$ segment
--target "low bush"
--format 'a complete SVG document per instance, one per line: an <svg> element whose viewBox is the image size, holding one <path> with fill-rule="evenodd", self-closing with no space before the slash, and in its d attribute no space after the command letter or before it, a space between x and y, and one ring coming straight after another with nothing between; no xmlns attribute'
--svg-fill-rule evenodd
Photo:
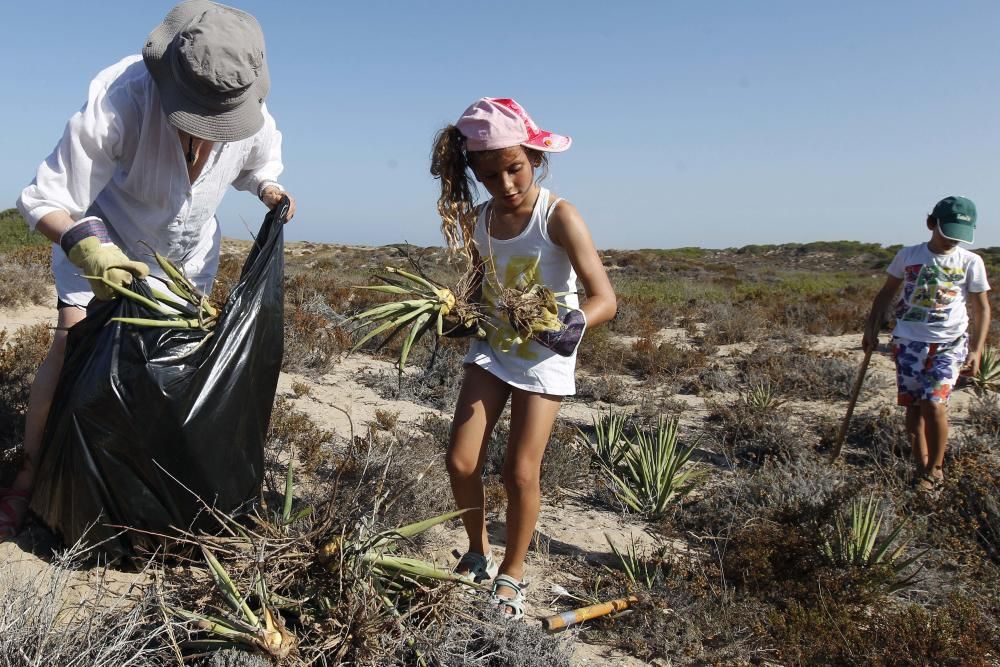
<svg viewBox="0 0 1000 667"><path fill-rule="evenodd" d="M627 346L621 343L616 334L607 327L600 327L586 331L578 349L578 367L593 375L604 376L614 374L622 374L626 372L626 359L629 351Z"/></svg>
<svg viewBox="0 0 1000 667"><path fill-rule="evenodd" d="M603 375L599 376L581 375L576 378L577 399L588 398L605 403L616 404L628 404L632 398L632 393L624 380L619 375Z"/></svg>
<svg viewBox="0 0 1000 667"><path fill-rule="evenodd" d="M38 368L51 346L52 334L47 325L39 324L29 327L23 327L14 332L13 336L8 335L6 331L0 329L0 451L10 450L23 442L24 414L27 407L31 383Z"/></svg>
<svg viewBox="0 0 1000 667"><path fill-rule="evenodd" d="M775 411L761 411L743 402L718 401L710 400L707 405L709 430L720 447L722 452L732 465L747 464L760 465L770 460L785 462L793 461L813 448L807 436L793 428L786 416Z"/></svg>
<svg viewBox="0 0 1000 667"><path fill-rule="evenodd" d="M55 305L51 287L50 270L50 245L42 246L22 246L0 253L0 272L5 277L0 283L0 307L9 308L33 304L51 304L54 310Z"/></svg>
<svg viewBox="0 0 1000 667"><path fill-rule="evenodd" d="M571 666L571 651L565 642L546 634L537 623L517 622L505 622L497 617L496 612L482 605L473 606L461 614L450 614L445 622L417 646L424 658L424 664L443 665L458 667L535 667L542 664L548 667L567 667Z"/></svg>
<svg viewBox="0 0 1000 667"><path fill-rule="evenodd" d="M969 408L968 423L976 434L996 440L1000 439L1000 399L995 395L984 395L975 399Z"/></svg>
<svg viewBox="0 0 1000 667"><path fill-rule="evenodd" d="M727 392L736 391L740 386L738 379L730 372L717 363L713 364L699 371L695 377L683 383L681 388L686 393L697 395L702 395L712 392Z"/></svg>
<svg viewBox="0 0 1000 667"><path fill-rule="evenodd" d="M303 462L304 466L303 472L310 475L327 462L329 451L324 451L332 441L334 434L318 427L307 414L294 408L286 399L279 397L275 401L265 441L265 448L269 457L274 460L287 456L293 450L297 459ZM283 488L283 480L271 480L272 489L276 491Z"/></svg>
<svg viewBox="0 0 1000 667"><path fill-rule="evenodd" d="M657 342L650 338L641 338L632 344L625 355L624 366L640 379L665 377L674 378L684 375L702 367L705 362L705 353L698 349L677 345L669 341Z"/></svg>
<svg viewBox="0 0 1000 667"><path fill-rule="evenodd" d="M895 604L866 607L844 603L828 592L817 602L789 601L787 608L772 611L765 620L768 631L778 645L777 657L788 665L869 665L877 667L940 665L962 665L985 667L992 664L996 646L995 627L971 599L956 595L946 599L937 608L927 609L920 606Z"/></svg>
<svg viewBox="0 0 1000 667"><path fill-rule="evenodd" d="M315 302L286 310L284 324L284 345L283 370L287 371L296 370L320 373L326 372L337 358L351 348L351 339L347 331L317 311L323 302Z"/></svg>
<svg viewBox="0 0 1000 667"><path fill-rule="evenodd" d="M771 324L765 321L760 314L758 305L751 302L742 303L711 303L702 308L700 317L705 324L702 336L704 344L712 346L726 345L757 340L766 334Z"/></svg>
<svg viewBox="0 0 1000 667"><path fill-rule="evenodd" d="M739 360L737 365L746 382L763 378L769 380L779 392L794 400L848 399L857 373L857 365L844 359L817 354L807 349L784 349L774 346L763 346Z"/></svg>

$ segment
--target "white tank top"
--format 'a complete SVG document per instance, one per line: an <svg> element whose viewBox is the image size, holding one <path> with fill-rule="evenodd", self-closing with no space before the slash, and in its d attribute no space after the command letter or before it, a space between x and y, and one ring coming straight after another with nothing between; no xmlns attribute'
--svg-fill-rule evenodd
<svg viewBox="0 0 1000 667"><path fill-rule="evenodd" d="M559 198L550 203L550 192L541 187L531 216L524 230L514 238L503 240L490 237L487 230L487 222L493 202L488 202L479 212L473 237L477 250L484 261L483 306L496 314L496 323L507 322L496 311L497 298L495 284L524 288L532 284L543 284L558 294L557 300L574 309L579 307L577 275L565 251L548 237L547 221ZM561 396L575 394L576 353L565 358L532 341L514 342L517 336L512 327L502 325L498 328L487 327L487 340L474 340L464 363L473 363L490 372L511 386L528 391ZM567 310L560 306L560 318Z"/></svg>

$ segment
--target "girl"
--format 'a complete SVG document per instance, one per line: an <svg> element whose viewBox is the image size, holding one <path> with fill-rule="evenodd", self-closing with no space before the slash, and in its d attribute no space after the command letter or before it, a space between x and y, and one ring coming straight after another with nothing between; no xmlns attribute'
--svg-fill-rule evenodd
<svg viewBox="0 0 1000 667"><path fill-rule="evenodd" d="M481 302L495 324L503 321L498 308L504 288L524 289L537 283L561 294L568 308L560 307L562 329L522 340L510 326L488 327L487 340L475 340L465 360L465 370L449 444L447 466L457 507L479 509L462 515L470 546L455 570L478 582L493 578L491 601L513 619L524 616L523 574L525 558L539 512L541 461L563 396L574 394L576 350L585 327L602 324L616 315L616 298L587 228L577 209L540 186L534 177L537 169L547 172L547 153L568 150L571 138L540 130L513 99L482 98L468 108L455 125L444 128L436 137L430 172L442 182L438 205L443 231L451 249L462 249L471 256L481 290ZM511 406L510 432L502 474L508 500L505 554L498 568L495 564L486 532L482 475L490 434L510 398ZM473 177L493 198L482 206L475 205ZM577 297L577 276L588 297L581 308Z"/></svg>

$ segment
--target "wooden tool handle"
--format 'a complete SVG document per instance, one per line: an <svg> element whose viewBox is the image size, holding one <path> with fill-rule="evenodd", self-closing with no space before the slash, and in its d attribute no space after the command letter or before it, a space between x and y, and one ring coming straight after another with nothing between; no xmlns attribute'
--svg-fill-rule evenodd
<svg viewBox="0 0 1000 667"><path fill-rule="evenodd" d="M834 450L831 456L831 462L839 458L854 409L860 393L874 348L874 346L866 352L853 386L846 414L840 428L834 444Z"/></svg>
<svg viewBox="0 0 1000 667"><path fill-rule="evenodd" d="M638 602L638 598L634 595L627 598L621 598L602 603L587 606L564 612L547 617L542 620L543 626L548 631L558 630L585 621L626 610L633 604Z"/></svg>

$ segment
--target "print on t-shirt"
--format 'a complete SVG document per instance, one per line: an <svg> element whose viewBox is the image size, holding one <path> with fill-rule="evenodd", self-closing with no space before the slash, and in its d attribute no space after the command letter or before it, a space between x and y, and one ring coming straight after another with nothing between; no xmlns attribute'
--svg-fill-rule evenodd
<svg viewBox="0 0 1000 667"><path fill-rule="evenodd" d="M948 320L950 308L961 296L960 287L966 275L962 267L945 267L932 264L913 264L905 267L904 274L905 282L903 296L898 305L896 317L902 321L933 323L944 322Z"/></svg>

